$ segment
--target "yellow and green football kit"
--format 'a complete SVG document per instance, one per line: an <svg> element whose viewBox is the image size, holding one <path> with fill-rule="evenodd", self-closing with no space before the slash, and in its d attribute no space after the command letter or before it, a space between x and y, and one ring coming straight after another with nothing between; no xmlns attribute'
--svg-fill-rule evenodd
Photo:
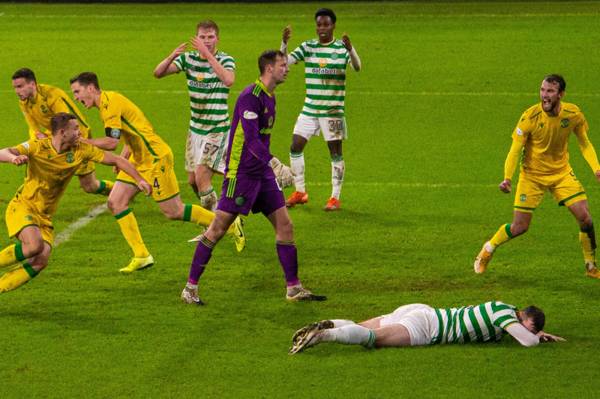
<svg viewBox="0 0 600 399"><path fill-rule="evenodd" d="M587 198L583 187L576 177L569 163L568 144L570 133L575 134L580 148L584 157L594 172L600 170L600 166L593 146L588 139L588 124L583 114L576 105L563 102L558 116L551 116L543 111L541 103L531 107L523 113L512 135L513 143L505 163L505 179L511 179L521 156L520 178L515 192L514 209L523 212L533 212L541 202L545 191L550 191L559 204L567 206Z"/></svg>

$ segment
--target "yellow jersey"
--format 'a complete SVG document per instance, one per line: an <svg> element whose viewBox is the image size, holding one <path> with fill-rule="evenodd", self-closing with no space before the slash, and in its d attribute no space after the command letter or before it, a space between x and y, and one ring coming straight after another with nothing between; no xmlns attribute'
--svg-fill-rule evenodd
<svg viewBox="0 0 600 399"><path fill-rule="evenodd" d="M52 86L44 84L37 84L37 94L33 99L19 100L19 106L23 113L29 128L29 135L30 139L36 138L36 132L40 132L46 134L49 138L51 135L51 118L57 114L63 112L75 115L77 117L82 137L85 138L90 138L90 128L79 109L75 104L62 89Z"/></svg>
<svg viewBox="0 0 600 399"><path fill-rule="evenodd" d="M524 146L521 164L521 170L529 174L548 175L569 171L569 162L568 143L571 132L577 135L583 134L587 135L589 127L584 115L576 105L570 103L562 102L560 111L557 116L551 116L543 111L541 103L532 106L523 113L512 135L513 140L521 142Z"/></svg>
<svg viewBox="0 0 600 399"><path fill-rule="evenodd" d="M70 180L79 167L89 162L101 162L104 158L104 152L98 148L85 143L79 143L76 147L59 154L52 145L51 138L38 140L31 139L15 147L20 154L28 156L27 172L24 183L17 191L14 200L24 202L32 209L43 215L51 216L56 210L58 203L64 192Z"/></svg>
<svg viewBox="0 0 600 399"><path fill-rule="evenodd" d="M157 159L162 158L171 153L170 147L154 132L154 128L139 108L131 101L120 93L112 91L101 91L100 116L103 122L105 129L119 129L126 145L130 148L131 152L130 160L135 166L152 164ZM108 137L119 137L117 136L112 136L111 132L107 132Z"/></svg>

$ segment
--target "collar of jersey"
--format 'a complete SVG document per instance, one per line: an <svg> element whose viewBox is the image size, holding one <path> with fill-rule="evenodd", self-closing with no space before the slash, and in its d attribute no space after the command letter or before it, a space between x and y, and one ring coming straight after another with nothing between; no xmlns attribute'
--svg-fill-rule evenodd
<svg viewBox="0 0 600 399"><path fill-rule="evenodd" d="M269 97L272 97L272 94L269 93L267 88L266 87L260 79L261 78L258 78L255 83L257 85L261 88L261 90L265 92Z"/></svg>

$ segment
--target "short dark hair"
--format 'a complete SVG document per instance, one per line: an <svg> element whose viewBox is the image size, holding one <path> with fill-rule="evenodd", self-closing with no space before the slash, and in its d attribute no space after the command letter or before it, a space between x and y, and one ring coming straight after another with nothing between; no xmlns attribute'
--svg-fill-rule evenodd
<svg viewBox="0 0 600 399"><path fill-rule="evenodd" d="M336 16L333 10L328 8L320 8L315 14L315 20L320 16L329 16L333 24L334 23L335 25L336 21Z"/></svg>
<svg viewBox="0 0 600 399"><path fill-rule="evenodd" d="M202 21L197 24L196 31L197 31L202 28L203 29L212 29L216 32L216 36L219 36L219 28L215 21L209 20L205 20L203 21Z"/></svg>
<svg viewBox="0 0 600 399"><path fill-rule="evenodd" d="M266 50L260 55L258 59L258 63L260 74L263 74L267 65L274 65L277 59L277 57L281 57L285 58L285 54L279 50Z"/></svg>
<svg viewBox="0 0 600 399"><path fill-rule="evenodd" d="M535 306L531 305L522 310L522 311L525 316L533 321L535 330L535 334L540 331L543 330L545 323L545 315L543 311L539 308Z"/></svg>
<svg viewBox="0 0 600 399"><path fill-rule="evenodd" d="M544 77L544 81L546 81L550 83L557 83L559 86L559 91L561 92L565 91L566 87L566 82L562 75L556 74L551 74Z"/></svg>
<svg viewBox="0 0 600 399"><path fill-rule="evenodd" d="M52 135L54 135L59 131L57 130L63 129L67 126L69 121L77 118L75 115L67 113L62 112L55 115L51 118L51 125Z"/></svg>
<svg viewBox="0 0 600 399"><path fill-rule="evenodd" d="M36 78L34 73L31 69L27 68L21 68L16 71L12 76L12 80L23 78L28 82L32 81L36 82Z"/></svg>
<svg viewBox="0 0 600 399"><path fill-rule="evenodd" d="M98 78L96 74L92 72L83 72L78 75L70 79L70 84L72 84L76 82L83 86L87 86L92 85L97 89L100 89Z"/></svg>

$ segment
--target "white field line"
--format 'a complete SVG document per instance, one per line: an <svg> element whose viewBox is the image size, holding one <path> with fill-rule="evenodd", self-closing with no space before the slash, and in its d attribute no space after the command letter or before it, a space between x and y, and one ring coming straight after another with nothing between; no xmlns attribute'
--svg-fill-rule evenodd
<svg viewBox="0 0 600 399"><path fill-rule="evenodd" d="M82 228L94 220L98 216L103 213L107 211L107 207L106 203L101 205L97 206L85 215L72 223L59 233L57 235L54 241L54 247L57 247L63 243L67 242L71 237L73 233Z"/></svg>

